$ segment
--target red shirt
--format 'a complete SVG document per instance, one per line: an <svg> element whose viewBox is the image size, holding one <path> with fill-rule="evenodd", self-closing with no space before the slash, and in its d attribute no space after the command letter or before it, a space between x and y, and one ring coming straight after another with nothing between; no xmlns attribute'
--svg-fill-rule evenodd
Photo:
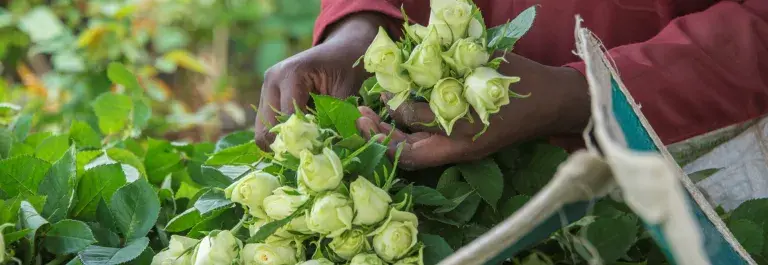
<svg viewBox="0 0 768 265"><path fill-rule="evenodd" d="M585 67L572 52L575 48L575 15L580 14L584 20L583 25L595 33L604 43L616 63L623 82L634 98L642 106L642 111L664 143L669 144L724 127L759 117L768 112L768 0L717 1L713 0L473 0L483 13L486 25L491 27L505 23L530 6L540 5L535 23L532 28L515 46L516 53L545 65L573 67L583 72ZM393 18L388 32L401 33L401 4L412 21L426 26L429 16L429 0L323 0L314 33L315 44L321 41L328 25L352 13L364 11L378 12Z"/></svg>

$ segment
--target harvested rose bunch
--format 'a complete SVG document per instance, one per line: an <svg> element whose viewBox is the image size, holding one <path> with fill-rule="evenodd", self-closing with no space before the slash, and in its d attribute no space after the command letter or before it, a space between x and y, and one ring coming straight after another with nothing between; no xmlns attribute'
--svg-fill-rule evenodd
<svg viewBox="0 0 768 265"><path fill-rule="evenodd" d="M520 98L527 97L509 91L511 84L518 82L521 78L502 75L495 70L503 60L502 56L490 61L490 54L497 50L506 51L511 49L515 42L527 29L526 25L520 26L521 22L516 20L504 25L487 30L479 10L471 0L430 0L431 15L427 26L404 23L404 38L397 42L393 41L384 29L380 27L379 32L364 55L363 60L366 71L373 73L372 82L365 82L373 85L367 89L367 93L380 93L384 92L392 94L387 104L391 110L397 109L404 101L422 98L429 102L436 119L433 124L440 126L449 136L456 121L463 118L473 121L467 106L471 106L474 114L478 116L486 128L490 125L489 115L498 112L501 107L510 103L509 96Z"/></svg>

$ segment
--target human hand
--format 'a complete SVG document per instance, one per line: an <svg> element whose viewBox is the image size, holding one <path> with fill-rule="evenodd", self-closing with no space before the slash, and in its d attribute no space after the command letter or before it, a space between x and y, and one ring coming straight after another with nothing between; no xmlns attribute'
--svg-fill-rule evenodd
<svg viewBox="0 0 768 265"><path fill-rule="evenodd" d="M265 150L274 139L274 135L268 131L276 123L277 110L285 114L290 114L294 112L294 103L301 108L305 108L311 93L330 95L335 97L344 98L355 94L368 74L362 69L362 65L354 68L352 66L357 59L364 54L368 46L375 36L378 30L378 26L384 23L383 18L378 15L370 13L361 13L350 16L328 29L330 33L324 42L307 50L282 61L266 71L255 124L256 143Z"/></svg>
<svg viewBox="0 0 768 265"><path fill-rule="evenodd" d="M504 75L521 76L521 82L510 85L510 89L520 94L532 94L528 98L515 100L502 107L499 113L491 115L490 124L486 132L475 140L472 139L484 128L476 114L472 111L474 124L462 119L454 125L451 135L447 136L441 128L425 126L436 119L427 103L408 101L394 111L390 110L390 115L401 130L379 120L378 116L369 108L361 106L360 110L363 115L356 123L363 136L383 139L385 135L391 135L388 154L393 157L399 145L404 145L399 161L403 168L411 170L479 159L487 156L510 144L537 137L562 135L579 132L585 126L589 116L589 99L586 80L582 74L571 68L545 66L514 54L507 54L506 58L509 62L502 65L499 71Z"/></svg>

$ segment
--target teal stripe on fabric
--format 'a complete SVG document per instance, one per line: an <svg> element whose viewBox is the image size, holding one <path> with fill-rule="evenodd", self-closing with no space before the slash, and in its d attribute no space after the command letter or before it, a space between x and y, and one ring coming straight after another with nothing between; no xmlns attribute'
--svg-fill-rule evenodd
<svg viewBox="0 0 768 265"><path fill-rule="evenodd" d="M556 214L550 217L544 222L540 224L530 233L514 244L507 248L501 253L485 263L485 265L495 265L500 264L506 259L514 257L517 253L538 243L549 237L554 232L562 228L562 222L571 223L577 221L586 215L590 202L580 202L566 205L562 209L562 214ZM561 220L564 216L565 220Z"/></svg>
<svg viewBox="0 0 768 265"><path fill-rule="evenodd" d="M635 112L617 83L613 77L611 81L612 88L613 110L618 123L621 127L626 139L629 148L636 151L648 151L659 152L648 132L644 128L638 116ZM698 205L694 201L690 194L686 192L686 199L695 216L704 237L705 249L712 265L738 265L747 263L730 245L707 217ZM668 243L661 232L659 225L646 225L655 240L671 262L673 261L670 251Z"/></svg>
<svg viewBox="0 0 768 265"><path fill-rule="evenodd" d="M629 148L636 151L659 152L659 151L649 133L644 128L638 116L619 87L617 82L612 78L612 88L613 110L617 121L621 126ZM694 213L704 238L705 249L712 265L741 265L747 263L727 242L694 201L686 191L686 199ZM486 265L492 265L499 264L505 260L513 257L522 250L542 241L561 228L561 215L550 216L546 221L539 225L530 233L520 240L486 263ZM586 213L589 206L587 201L566 205L563 209L568 223L581 219ZM660 226L645 224L651 235L668 258L670 262L674 263L668 243L661 231Z"/></svg>

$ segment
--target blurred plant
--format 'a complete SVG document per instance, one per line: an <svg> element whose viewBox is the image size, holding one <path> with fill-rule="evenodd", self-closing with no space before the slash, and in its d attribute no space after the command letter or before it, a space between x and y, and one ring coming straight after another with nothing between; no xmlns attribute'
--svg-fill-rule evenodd
<svg viewBox="0 0 768 265"><path fill-rule="evenodd" d="M264 70L280 60L308 46L319 1L233 0L131 0L116 1L98 0L89 1L79 0L10 0L0 10L0 58L4 80L0 84L0 124L6 125L13 115L28 115L34 127L60 132L74 117L95 122L92 103L102 93L112 91L131 96L132 100L147 107L153 115L147 122L148 134L155 135L186 131L186 136L195 140L210 139L218 136L222 127L243 127L249 120L242 105L257 104L260 77ZM108 77L108 62L121 61L126 69L136 74L137 84L111 86ZM254 100L236 103L234 99ZM238 91L234 87L245 88Z"/></svg>

